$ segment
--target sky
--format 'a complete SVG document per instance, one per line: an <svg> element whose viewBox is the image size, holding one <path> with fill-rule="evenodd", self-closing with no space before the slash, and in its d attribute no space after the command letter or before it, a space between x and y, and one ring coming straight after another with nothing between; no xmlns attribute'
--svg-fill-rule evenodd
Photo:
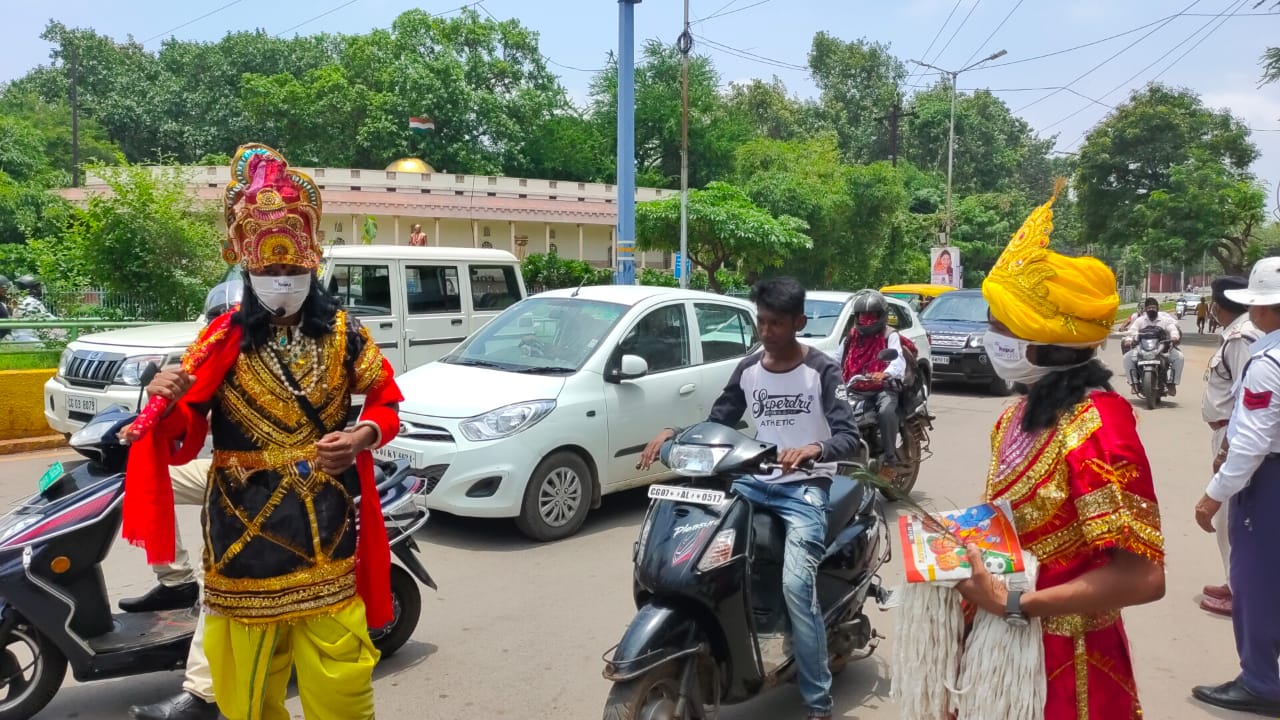
<svg viewBox="0 0 1280 720"><path fill-rule="evenodd" d="M1280 45L1280 13L1270 14L1271 1L1255 9L1256 0L790 0L690 0L696 51L712 56L725 83L778 76L794 95L811 98L817 92L804 66L814 32L823 31L847 40L863 38L886 43L896 55L953 70L1002 49L1006 56L959 76L960 89L990 88L1043 137L1057 136L1056 150L1076 152L1086 132L1132 91L1153 80L1196 90L1210 107L1227 108L1256 131L1252 137L1263 153L1253 170L1270 190L1273 209L1280 180L1280 84L1258 87L1261 55L1269 40ZM400 13L416 6L433 13L454 12L468 0L277 0L270 2L235 0L115 0L65 0L47 5L19 0L0 0L7 40L0 47L0 83L48 61L50 46L38 37L50 18L122 39L131 35L155 51L164 39L215 40L230 31L262 28L274 34L353 33L386 26ZM540 34L541 48L572 98L583 102L593 73L618 46L618 4L609 0L485 0L475 6L501 19L514 17ZM635 6L637 45L652 37L673 43L681 29L684 0L644 0ZM916 75L908 83L923 86L937 77ZM1090 43L1087 47L1039 59L1032 58Z"/></svg>

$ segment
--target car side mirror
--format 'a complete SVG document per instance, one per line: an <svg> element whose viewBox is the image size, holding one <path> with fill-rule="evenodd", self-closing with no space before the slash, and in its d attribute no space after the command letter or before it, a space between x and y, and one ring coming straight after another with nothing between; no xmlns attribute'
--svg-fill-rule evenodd
<svg viewBox="0 0 1280 720"><path fill-rule="evenodd" d="M621 380L633 380L647 375L649 369L647 361L641 356L630 354L626 354L621 357L619 366L618 377Z"/></svg>
<svg viewBox="0 0 1280 720"><path fill-rule="evenodd" d="M898 359L900 353L895 349L891 348L887 348L881 351L876 357L881 361L888 362L892 362Z"/></svg>

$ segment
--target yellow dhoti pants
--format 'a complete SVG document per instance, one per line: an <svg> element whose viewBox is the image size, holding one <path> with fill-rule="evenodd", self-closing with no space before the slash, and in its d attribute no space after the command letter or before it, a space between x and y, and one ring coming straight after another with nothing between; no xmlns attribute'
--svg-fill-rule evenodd
<svg viewBox="0 0 1280 720"><path fill-rule="evenodd" d="M206 615L205 649L212 672L214 693L220 711L228 720L290 720L285 701L292 668L296 667L298 690L306 720L371 720L375 717L371 675L380 655L369 638L363 604L358 598L336 613L288 623L249 625L215 614Z"/></svg>

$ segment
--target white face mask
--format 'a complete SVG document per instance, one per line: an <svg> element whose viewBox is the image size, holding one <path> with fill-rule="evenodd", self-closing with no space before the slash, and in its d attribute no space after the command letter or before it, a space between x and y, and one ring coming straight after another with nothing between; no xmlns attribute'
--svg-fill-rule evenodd
<svg viewBox="0 0 1280 720"><path fill-rule="evenodd" d="M310 292L312 276L308 275L276 276L250 275L250 284L259 301L271 312L281 317L290 316L300 311Z"/></svg>
<svg viewBox="0 0 1280 720"><path fill-rule="evenodd" d="M1033 364L1027 357L1027 349L1032 343L1027 341L988 331L984 336L984 348L996 374L1006 381L1030 386L1054 372L1069 368L1060 366L1046 367Z"/></svg>

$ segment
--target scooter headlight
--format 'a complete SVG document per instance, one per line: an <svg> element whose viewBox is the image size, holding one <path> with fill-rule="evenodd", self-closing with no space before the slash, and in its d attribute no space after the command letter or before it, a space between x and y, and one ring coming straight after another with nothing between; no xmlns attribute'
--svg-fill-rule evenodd
<svg viewBox="0 0 1280 720"><path fill-rule="evenodd" d="M729 562L733 556L736 534L735 529L727 529L719 532L708 545L697 566L698 572L705 572L721 566Z"/></svg>
<svg viewBox="0 0 1280 720"><path fill-rule="evenodd" d="M704 477L713 475L718 464L729 452L730 448L723 447L693 446L680 445L673 448L669 456L667 464L672 470L681 475L692 477Z"/></svg>

